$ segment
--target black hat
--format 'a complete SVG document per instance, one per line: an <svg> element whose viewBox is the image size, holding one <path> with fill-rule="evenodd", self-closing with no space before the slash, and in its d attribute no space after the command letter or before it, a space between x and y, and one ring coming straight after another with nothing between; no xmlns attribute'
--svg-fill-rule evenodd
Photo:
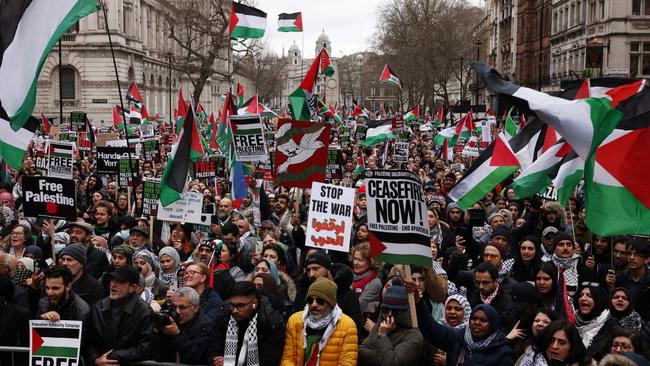
<svg viewBox="0 0 650 366"><path fill-rule="evenodd" d="M148 238L149 236L149 232L145 227L139 226L134 226L134 227L130 229L129 233L132 235L135 232L141 234L146 237Z"/></svg>
<svg viewBox="0 0 650 366"><path fill-rule="evenodd" d="M305 267L306 267L311 264L317 264L327 269L327 270L331 270L332 264L331 258L325 253L321 251L316 251L309 256L306 261Z"/></svg>
<svg viewBox="0 0 650 366"><path fill-rule="evenodd" d="M138 284L140 281L140 275L138 271L134 266L130 265L126 265L118 268L114 271L107 274L107 276L114 278L119 281L124 282L131 284Z"/></svg>
<svg viewBox="0 0 650 366"><path fill-rule="evenodd" d="M519 312L523 310L530 304L536 303L537 299L537 292L534 286L527 282L518 282L512 286L511 291L511 299L512 301L510 306L511 310L515 312Z"/></svg>
<svg viewBox="0 0 650 366"><path fill-rule="evenodd" d="M435 185L432 183L431 182L427 183L424 187L424 191L426 192L427 191L435 191Z"/></svg>

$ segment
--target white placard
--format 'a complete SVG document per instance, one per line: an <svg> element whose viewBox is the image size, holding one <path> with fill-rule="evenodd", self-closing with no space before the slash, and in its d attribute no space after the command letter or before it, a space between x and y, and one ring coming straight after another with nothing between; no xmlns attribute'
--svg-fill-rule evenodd
<svg viewBox="0 0 650 366"><path fill-rule="evenodd" d="M202 214L203 196L201 193L193 192L184 192L179 200L165 207L163 207L159 200L157 214L157 220L169 221L200 224L204 223L201 219Z"/></svg>
<svg viewBox="0 0 650 366"><path fill-rule="evenodd" d="M355 189L315 182L313 182L311 200L309 206L309 212L306 236L306 246L338 251L349 252L353 221L352 222Z"/></svg>

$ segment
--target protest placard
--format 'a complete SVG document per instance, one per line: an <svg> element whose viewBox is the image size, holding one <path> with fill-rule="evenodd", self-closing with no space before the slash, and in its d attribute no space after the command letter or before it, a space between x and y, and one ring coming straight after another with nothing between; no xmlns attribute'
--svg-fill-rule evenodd
<svg viewBox="0 0 650 366"><path fill-rule="evenodd" d="M157 216L158 203L160 195L160 179L152 178L143 178L143 206L142 210L143 215L148 216Z"/></svg>
<svg viewBox="0 0 650 366"><path fill-rule="evenodd" d="M52 177L66 179L72 179L75 144L71 142L55 141L49 140L46 149L48 154L47 165L47 176Z"/></svg>
<svg viewBox="0 0 650 366"><path fill-rule="evenodd" d="M74 182L69 179L65 179L49 177L29 176L24 176L22 181L23 185L24 198L23 209L26 217L40 217L61 219L71 221L76 220L75 187Z"/></svg>
<svg viewBox="0 0 650 366"><path fill-rule="evenodd" d="M281 120L276 135L277 148L274 157L274 186L309 188L314 181L322 182L325 180L331 124L292 120Z"/></svg>
<svg viewBox="0 0 650 366"><path fill-rule="evenodd" d="M329 182L333 179L342 179L343 172L342 169L343 160L341 151L340 147L336 146L330 146L328 150L328 160L326 174L326 178Z"/></svg>
<svg viewBox="0 0 650 366"><path fill-rule="evenodd" d="M48 365L57 366L74 366L79 365L82 329L82 321L60 320L62 321L52 322L44 320L29 320L30 332L30 344L29 351L30 357L29 366L44 366Z"/></svg>
<svg viewBox="0 0 650 366"><path fill-rule="evenodd" d="M70 118L71 122L70 127L70 131L79 132L84 132L86 129L86 123L87 115L85 112L79 111L74 111L70 113Z"/></svg>
<svg viewBox="0 0 650 366"><path fill-rule="evenodd" d="M107 145L107 141L111 141L119 139L119 134L115 133L101 133L101 132L97 134L96 139L96 143L97 147L106 147Z"/></svg>
<svg viewBox="0 0 650 366"><path fill-rule="evenodd" d="M137 162L134 154L134 150L127 147L97 147L97 173L116 174L120 174L120 160L128 160L130 152L132 161Z"/></svg>
<svg viewBox="0 0 650 366"><path fill-rule="evenodd" d="M393 161L400 163L406 162L408 161L409 153L409 143L407 142L399 141L393 143L394 150Z"/></svg>
<svg viewBox="0 0 650 366"><path fill-rule="evenodd" d="M165 207L158 200L157 217L160 220L191 223L198 224L204 224L204 220L202 218L203 195L201 193L193 192L186 192L181 195L181 199Z"/></svg>
<svg viewBox="0 0 650 366"><path fill-rule="evenodd" d="M426 204L423 195L423 187L417 175L410 171L392 170L367 170L365 182L366 189L368 220L368 225L372 256L385 263L418 265L428 267L432 265L428 220Z"/></svg>
<svg viewBox="0 0 650 366"><path fill-rule="evenodd" d="M397 133L401 132L404 128L404 121L403 116L396 116L391 119L393 132L396 133Z"/></svg>
<svg viewBox="0 0 650 366"><path fill-rule="evenodd" d="M120 159L119 164L119 185L123 187L129 186L134 187L134 182L138 180L139 172L138 161L133 159L129 160L128 158L126 159Z"/></svg>
<svg viewBox="0 0 650 366"><path fill-rule="evenodd" d="M142 140L142 148L144 160L148 162L160 162L159 145L159 140L156 138L148 138Z"/></svg>
<svg viewBox="0 0 650 366"><path fill-rule="evenodd" d="M238 161L258 161L264 159L268 154L267 146L265 140L260 117L257 113L253 115L229 116L230 124L232 130L234 147L235 153Z"/></svg>
<svg viewBox="0 0 650 366"><path fill-rule="evenodd" d="M216 176L216 160L201 160L194 163L194 168L195 178L199 179L204 178L211 178Z"/></svg>
<svg viewBox="0 0 650 366"><path fill-rule="evenodd" d="M352 219L355 191L355 189L315 182L312 185L312 193L309 210L305 245L312 247L338 251L348 252L350 244L353 223Z"/></svg>

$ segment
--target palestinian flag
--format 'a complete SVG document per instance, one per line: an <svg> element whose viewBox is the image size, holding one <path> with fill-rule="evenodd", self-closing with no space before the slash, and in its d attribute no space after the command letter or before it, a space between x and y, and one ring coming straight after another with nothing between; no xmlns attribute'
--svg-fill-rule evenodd
<svg viewBox="0 0 650 366"><path fill-rule="evenodd" d="M324 48L318 54L316 58L313 62L300 85L289 97L290 103L291 103L293 116L295 120L303 120L307 121L312 119L312 116L316 115L318 106L316 91L316 83L318 75L322 73L324 65L322 63L323 57L327 58L327 62L329 65L329 58Z"/></svg>
<svg viewBox="0 0 650 366"><path fill-rule="evenodd" d="M445 143L447 143L453 147L456 143L456 127L452 126L444 129L437 134L434 138L434 145L441 146Z"/></svg>
<svg viewBox="0 0 650 366"><path fill-rule="evenodd" d="M235 114L236 107L235 104L234 97L228 92L224 101L218 122L218 126L216 138L216 143L219 149L224 156L229 156L230 151L229 146L232 140L232 133L229 127L229 121L228 116Z"/></svg>
<svg viewBox="0 0 650 366"><path fill-rule="evenodd" d="M190 109L184 119L181 131L176 144L172 147L172 151L169 159L165 167L161 181L160 190L160 200L163 206L167 206L170 204L179 200L186 187L188 175L193 176L193 162L199 161L203 156L204 153L197 125L194 120L194 114Z"/></svg>
<svg viewBox="0 0 650 366"><path fill-rule="evenodd" d="M177 116L176 121L176 125L174 131L177 136L179 134L183 124L183 120L188 112L188 106L184 99L182 89L182 85L179 90L177 106L176 115Z"/></svg>
<svg viewBox="0 0 650 366"><path fill-rule="evenodd" d="M320 62L320 75L324 75L329 77L333 76L334 72L333 66L332 66L328 53L324 50L326 49L322 49L322 54Z"/></svg>
<svg viewBox="0 0 650 366"><path fill-rule="evenodd" d="M142 123L142 116L137 110L135 106L134 105L128 115L129 117L129 124L137 125L141 125Z"/></svg>
<svg viewBox="0 0 650 366"><path fill-rule="evenodd" d="M97 0L69 0L47 1L12 0L3 2L0 6L0 78L2 87L0 87L0 117L11 125L12 131L4 131L5 123L0 131L0 135L6 138L14 134L20 133L24 139L29 128L19 132L20 128L25 128L35 106L37 80L42 67L50 51L62 35L80 19L85 16L96 11L99 7Z"/></svg>
<svg viewBox="0 0 650 366"><path fill-rule="evenodd" d="M237 86L237 105L240 109L244 103L244 98L245 90L244 86L240 83L238 81Z"/></svg>
<svg viewBox="0 0 650 366"><path fill-rule="evenodd" d="M453 156L453 149L450 149L448 139L445 139L442 145L442 156L444 161L446 162L450 160L450 156Z"/></svg>
<svg viewBox="0 0 650 366"><path fill-rule="evenodd" d="M381 82L395 85L401 89L401 82L399 78L397 76L390 68L388 64L386 64L380 76L379 81Z"/></svg>
<svg viewBox="0 0 650 366"><path fill-rule="evenodd" d="M445 118L444 113L444 107L445 106L441 105L436 112L434 119L433 126L431 127L435 128L444 125Z"/></svg>
<svg viewBox="0 0 650 366"><path fill-rule="evenodd" d="M229 32L230 38L238 38L242 39L253 38L263 38L265 31L267 14L259 9L239 3L233 1L230 17L230 23Z"/></svg>
<svg viewBox="0 0 650 366"><path fill-rule="evenodd" d="M536 118L531 118L531 121L520 131L513 138L509 139L509 144L515 153L520 164L522 170L526 169L542 154L544 141L544 137L548 128L548 126Z"/></svg>
<svg viewBox="0 0 650 366"><path fill-rule="evenodd" d="M45 135L49 135L50 131L50 128L52 124L50 120L48 119L41 113L41 120L43 128L43 132Z"/></svg>
<svg viewBox="0 0 650 366"><path fill-rule="evenodd" d="M360 176L365 172L365 159L363 151L360 151L357 162L357 165L354 171L354 178L356 179Z"/></svg>
<svg viewBox="0 0 650 366"><path fill-rule="evenodd" d="M59 358L78 359L80 352L80 335L81 329L65 328L56 328L44 326L37 326L35 323L31 330L31 343L30 351L31 355L55 358Z"/></svg>
<svg viewBox="0 0 650 366"><path fill-rule="evenodd" d="M209 136L209 148L215 151L218 147L216 137L217 137L218 125L216 120L215 119L213 114L211 114L210 119L210 126L211 128Z"/></svg>
<svg viewBox="0 0 650 366"><path fill-rule="evenodd" d="M92 125L87 117L86 118L86 132L87 140L90 141L93 146L95 145L95 140L96 142L94 130Z"/></svg>
<svg viewBox="0 0 650 366"><path fill-rule="evenodd" d="M643 80L609 89L602 98L594 98L593 83L590 89L592 98L570 101L516 85L503 79L498 73L485 64L477 64L475 67L478 75L483 77L489 89L518 99L529 107L538 117L543 119L570 143L577 154L585 160L585 185L587 216L587 227L597 235L606 236L625 234L650 234L650 191L644 173L649 170L650 147L644 142L650 140L650 122L646 117L650 110L650 93Z"/></svg>
<svg viewBox="0 0 650 366"><path fill-rule="evenodd" d="M355 103L354 105L354 109L351 115L353 117L361 117L366 119L367 120L369 119L368 112L358 104Z"/></svg>
<svg viewBox="0 0 650 366"><path fill-rule="evenodd" d="M452 199L465 211L475 203L484 198L487 193L493 189L506 178L519 169L519 163L515 154L508 143L507 139L503 134L499 134L496 139L477 159L472 166L458 183L449 193L449 197Z"/></svg>
<svg viewBox="0 0 650 366"><path fill-rule="evenodd" d="M639 79L632 78L610 77L606 77L602 78L581 79L567 80L561 81L560 88L562 91L559 96L562 98L569 100L586 99L591 97L596 98L609 98L607 93L612 89L622 85L630 84L639 81Z"/></svg>
<svg viewBox="0 0 650 366"><path fill-rule="evenodd" d="M292 14L283 13L279 14L278 23L278 32L303 32L302 16L300 12L297 13L290 13Z"/></svg>
<svg viewBox="0 0 650 366"><path fill-rule="evenodd" d="M274 186L281 186L305 188L311 188L313 181L324 182L327 163L331 124L290 120L280 120L276 134L276 148L274 164L275 168Z"/></svg>
<svg viewBox="0 0 650 366"><path fill-rule="evenodd" d="M566 283L566 278L564 273L565 269L561 266L558 268L559 274L555 303L555 311L560 314L561 318L567 321L569 324L574 325L576 324L576 320L574 312L570 300L570 296L567 290Z"/></svg>
<svg viewBox="0 0 650 366"><path fill-rule="evenodd" d="M118 106L116 106L113 110L113 127L114 131L119 133L121 131L125 131L126 135L130 137L134 135L133 131L128 124L124 123L124 118L130 118L130 113L123 110Z"/></svg>
<svg viewBox="0 0 650 366"><path fill-rule="evenodd" d="M363 146L371 146L377 144L383 143L389 139L395 139L396 137L392 132L392 120L378 120L376 121L368 121L365 126L367 127L365 140L359 143Z"/></svg>
<svg viewBox="0 0 650 366"><path fill-rule="evenodd" d="M419 106L416 106L416 107L407 112L403 117L405 123L411 122L417 120L419 117Z"/></svg>
<svg viewBox="0 0 650 366"><path fill-rule="evenodd" d="M557 200L565 207L575 188L584 177L585 161L573 151L572 151L563 158L559 165L559 169L552 183L557 192Z"/></svg>
<svg viewBox="0 0 650 366"><path fill-rule="evenodd" d="M148 113L148 111L145 105L143 103L140 113L141 113L142 123L144 125L148 124L152 122L152 118L151 117ZM165 130L161 131L164 132L164 131Z"/></svg>
<svg viewBox="0 0 650 366"><path fill-rule="evenodd" d="M143 103L143 99L139 90L135 82L133 82L130 86L126 96L127 101L132 102L136 107L141 108L141 107Z"/></svg>
<svg viewBox="0 0 650 366"><path fill-rule="evenodd" d="M471 109L459 122L455 127L456 145L460 146L464 146L464 145L469 139L472 132L474 128L472 112L471 113Z"/></svg>
<svg viewBox="0 0 650 366"><path fill-rule="evenodd" d="M516 135L517 133L517 126L513 119L512 118L512 112L514 108L514 106L509 109L509 110L506 117L504 125L504 131L507 138L510 139Z"/></svg>
<svg viewBox="0 0 650 366"><path fill-rule="evenodd" d="M237 115L254 114L262 114L269 115L277 117L277 114L263 104L259 103L257 94L251 98L242 105L237 109Z"/></svg>

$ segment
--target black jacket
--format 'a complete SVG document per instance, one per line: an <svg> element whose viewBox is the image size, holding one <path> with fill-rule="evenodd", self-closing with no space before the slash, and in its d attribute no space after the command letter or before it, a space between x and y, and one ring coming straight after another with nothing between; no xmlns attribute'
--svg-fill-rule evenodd
<svg viewBox="0 0 650 366"><path fill-rule="evenodd" d="M272 366L279 365L281 360L284 346L284 331L286 320L282 315L281 311L274 308L266 296L258 296L259 301L257 325L259 364ZM209 343L209 360L217 356L223 356L225 347L226 335L230 318L230 311L221 311L212 337ZM238 323L238 334L239 338L237 355L241 349L244 335L252 317L249 319Z"/></svg>
<svg viewBox="0 0 650 366"><path fill-rule="evenodd" d="M176 362L176 353L178 353L180 359L180 363L191 365L203 365L210 364L208 353L210 337L214 332L215 323L201 313L197 313L196 318L185 324L179 324L180 334L174 336L165 334L161 332L154 334L152 347L154 359L159 362Z"/></svg>
<svg viewBox="0 0 650 366"><path fill-rule="evenodd" d="M90 334L86 360L87 364L93 365L96 359L109 350L113 350L107 358L119 361L120 365L128 365L136 362L151 359L150 345L152 329L151 324L151 308L141 300L137 294L132 294L122 301L125 301L115 318L112 314L117 306L111 298L106 298L98 303L92 308L90 320Z"/></svg>
<svg viewBox="0 0 650 366"><path fill-rule="evenodd" d="M84 273L77 281L73 283L72 287L72 291L80 297L91 307L92 307L101 300L105 298L106 296L105 290L101 282L93 277L89 273Z"/></svg>
<svg viewBox="0 0 650 366"><path fill-rule="evenodd" d="M29 346L29 327L28 323L31 315L28 309L8 301L5 305L0 305L0 345L5 346L21 346L25 347ZM27 353L16 353L15 365L28 365L28 360ZM12 365L10 353L0 352L0 365Z"/></svg>
<svg viewBox="0 0 650 366"><path fill-rule="evenodd" d="M87 264L84 270L97 280L105 273L109 271L109 263L106 255L95 247L91 242L86 245L88 245L86 254L87 258Z"/></svg>
<svg viewBox="0 0 650 366"><path fill-rule="evenodd" d="M90 307L83 299L71 291L69 299L59 306L52 306L47 296L42 297L39 302L37 312L38 317L47 312L54 311L58 313L62 320L77 320L86 322L90 312Z"/></svg>

